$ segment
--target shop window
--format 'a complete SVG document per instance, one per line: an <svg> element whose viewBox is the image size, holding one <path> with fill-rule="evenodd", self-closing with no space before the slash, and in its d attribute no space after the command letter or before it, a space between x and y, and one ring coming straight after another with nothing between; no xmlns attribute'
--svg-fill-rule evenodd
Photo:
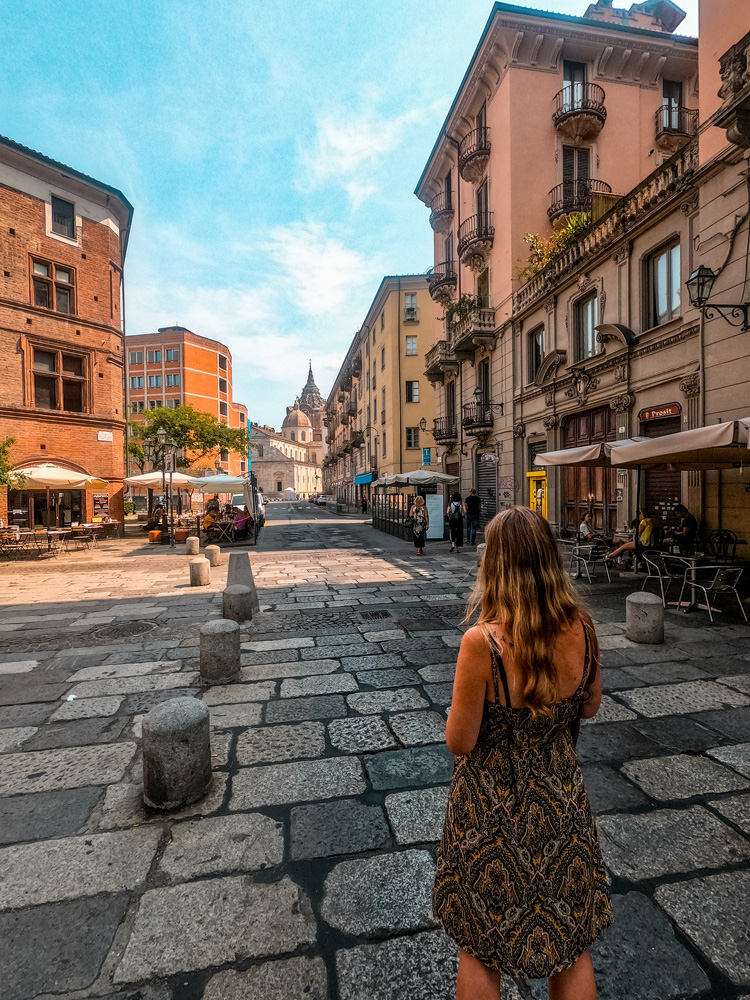
<svg viewBox="0 0 750 1000"><path fill-rule="evenodd" d="M406 336L406 356L417 356L417 336Z"/></svg>
<svg viewBox="0 0 750 1000"><path fill-rule="evenodd" d="M598 321L598 302L596 293L592 293L575 304L575 358L580 361L596 355L596 328Z"/></svg>
<svg viewBox="0 0 750 1000"><path fill-rule="evenodd" d="M419 403L419 381L407 381L405 384L405 399L407 403Z"/></svg>
<svg viewBox="0 0 750 1000"><path fill-rule="evenodd" d="M545 335L544 326L539 326L528 333L528 382L534 382L540 366L545 354Z"/></svg>
<svg viewBox="0 0 750 1000"><path fill-rule="evenodd" d="M680 245L678 241L662 248L647 258L645 279L646 289L646 313L644 326L649 329L676 318L680 315Z"/></svg>
<svg viewBox="0 0 750 1000"><path fill-rule="evenodd" d="M143 351L130 351L129 354L129 361L131 365L135 364L139 365L143 363Z"/></svg>
<svg viewBox="0 0 750 1000"><path fill-rule="evenodd" d="M84 412L86 379L83 356L64 353L41 348L33 348L33 407L41 409L52 409L73 412Z"/></svg>
<svg viewBox="0 0 750 1000"><path fill-rule="evenodd" d="M62 313L71 314L75 312L75 272L68 267L59 266L52 262L32 257L31 268L32 287L31 301L36 306L53 310Z"/></svg>
<svg viewBox="0 0 750 1000"><path fill-rule="evenodd" d="M419 427L406 427L406 449L419 449Z"/></svg>
<svg viewBox="0 0 750 1000"><path fill-rule="evenodd" d="M61 199L53 195L51 197L51 232L60 235L75 241L76 236L75 215L74 204Z"/></svg>

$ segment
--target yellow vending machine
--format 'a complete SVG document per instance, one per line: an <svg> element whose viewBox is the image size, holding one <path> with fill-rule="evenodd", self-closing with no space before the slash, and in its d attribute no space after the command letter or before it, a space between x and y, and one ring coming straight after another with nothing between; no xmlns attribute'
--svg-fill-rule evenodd
<svg viewBox="0 0 750 1000"><path fill-rule="evenodd" d="M543 517L547 518L547 473L543 470L534 470L536 471L526 473L529 485L529 505L531 509L541 513Z"/></svg>

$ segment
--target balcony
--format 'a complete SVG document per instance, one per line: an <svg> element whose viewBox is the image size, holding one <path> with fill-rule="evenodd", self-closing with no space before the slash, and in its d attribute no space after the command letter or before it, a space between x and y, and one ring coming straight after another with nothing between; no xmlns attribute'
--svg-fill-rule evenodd
<svg viewBox="0 0 750 1000"><path fill-rule="evenodd" d="M604 104L605 92L600 85L589 83L576 83L567 86L557 93L554 98L555 108L552 117L554 125L561 134L577 143L594 138L599 134L606 120L607 114Z"/></svg>
<svg viewBox="0 0 750 1000"><path fill-rule="evenodd" d="M678 106L663 105L655 112L655 140L660 149L668 155L671 155L679 149L691 138L696 135L698 124L698 111Z"/></svg>
<svg viewBox="0 0 750 1000"><path fill-rule="evenodd" d="M356 416L357 412L357 405L356 400L350 400L345 408L345 413L349 416Z"/></svg>
<svg viewBox="0 0 750 1000"><path fill-rule="evenodd" d="M458 165L462 179L469 183L478 184L483 177L490 153L491 144L489 138L490 129L486 126L481 126L471 131L464 137L459 146L458 157Z"/></svg>
<svg viewBox="0 0 750 1000"><path fill-rule="evenodd" d="M445 380L445 375L449 373L457 373L459 369L459 364L448 341L439 341L425 354L425 375L432 384L439 383L443 384Z"/></svg>
<svg viewBox="0 0 750 1000"><path fill-rule="evenodd" d="M496 340L495 329L495 309L478 308L473 310L467 315L456 320L451 327L451 351L457 360L466 359L473 363L476 350L481 347L494 348Z"/></svg>
<svg viewBox="0 0 750 1000"><path fill-rule="evenodd" d="M612 193L611 187L603 181L596 179L587 178L575 180L565 180L550 191L550 205L548 209L548 215L551 221L576 212L590 212L592 208L592 199L598 195L607 195Z"/></svg>
<svg viewBox="0 0 750 1000"><path fill-rule="evenodd" d="M458 256L462 264L477 274L481 273L489 264L490 254L494 239L493 212L486 211L469 217L461 225L458 232Z"/></svg>
<svg viewBox="0 0 750 1000"><path fill-rule="evenodd" d="M444 190L434 197L431 203L430 224L433 230L438 233L444 234L450 231L452 225L454 213L452 202L452 192Z"/></svg>
<svg viewBox="0 0 750 1000"><path fill-rule="evenodd" d="M340 404L344 402L346 398L346 393L342 390L344 389L340 389L337 395L337 400Z"/></svg>
<svg viewBox="0 0 750 1000"><path fill-rule="evenodd" d="M361 355L357 355L357 356L352 363L352 373L353 377L359 379L362 373L362 360Z"/></svg>
<svg viewBox="0 0 750 1000"><path fill-rule="evenodd" d="M491 401L479 403L475 402L466 404L462 408L463 412L462 425L467 434L481 438L486 438L492 432L494 421Z"/></svg>
<svg viewBox="0 0 750 1000"><path fill-rule="evenodd" d="M456 444L458 439L457 426L454 415L446 417L435 418L433 424L433 436L436 443L440 445L452 446Z"/></svg>
<svg viewBox="0 0 750 1000"><path fill-rule="evenodd" d="M428 290L433 300L444 307L453 299L457 285L457 278L455 262L451 260L437 264L427 272Z"/></svg>
<svg viewBox="0 0 750 1000"><path fill-rule="evenodd" d="M352 431L350 440L352 449L357 449L362 447L364 443L364 431L359 430Z"/></svg>

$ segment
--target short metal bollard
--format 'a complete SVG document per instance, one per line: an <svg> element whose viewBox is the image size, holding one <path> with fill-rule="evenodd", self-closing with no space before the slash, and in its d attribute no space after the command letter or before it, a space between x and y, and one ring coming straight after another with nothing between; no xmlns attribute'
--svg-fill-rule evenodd
<svg viewBox="0 0 750 1000"><path fill-rule="evenodd" d="M190 536L185 540L186 550L186 554L196 556L199 554L200 542L199 538L195 536Z"/></svg>
<svg viewBox="0 0 750 1000"><path fill-rule="evenodd" d="M190 586L206 586L210 584L210 564L208 559L204 557L199 557L191 560L189 565L190 581Z"/></svg>
<svg viewBox="0 0 750 1000"><path fill-rule="evenodd" d="M220 564L221 556L221 551L219 545L207 545L204 550L206 558L208 559L211 566L217 566Z"/></svg>
<svg viewBox="0 0 750 1000"><path fill-rule="evenodd" d="M239 584L249 588L251 597L251 607L252 615L257 615L260 611L258 597L248 553L244 552L229 554L229 565L227 579L227 585Z"/></svg>
<svg viewBox="0 0 750 1000"><path fill-rule="evenodd" d="M658 644L664 642L664 609L661 598L652 593L644 592L635 592L626 597L626 627L625 634L628 639L634 642L648 644Z"/></svg>
<svg viewBox="0 0 750 1000"><path fill-rule="evenodd" d="M223 684L236 680L240 674L240 626L237 622L223 619L206 623L200 630L200 675L203 680L212 684Z"/></svg>
<svg viewBox="0 0 750 1000"><path fill-rule="evenodd" d="M211 784L211 761L209 711L204 703L192 697L179 697L158 705L144 716L142 726L143 772L144 787L143 798L146 805L154 809L173 810L194 803L205 796Z"/></svg>
<svg viewBox="0 0 750 1000"><path fill-rule="evenodd" d="M476 548L477 562L477 566L481 566L482 561L486 548L486 543L479 543Z"/></svg>
<svg viewBox="0 0 750 1000"><path fill-rule="evenodd" d="M223 590L222 611L224 619L239 623L251 622L253 616L252 605L252 594L249 587L241 584L231 584Z"/></svg>

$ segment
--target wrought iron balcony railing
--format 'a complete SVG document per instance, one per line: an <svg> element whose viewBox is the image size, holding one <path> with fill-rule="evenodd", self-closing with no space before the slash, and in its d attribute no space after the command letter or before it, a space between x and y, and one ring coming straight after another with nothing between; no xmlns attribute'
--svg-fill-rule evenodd
<svg viewBox="0 0 750 1000"><path fill-rule="evenodd" d="M462 422L464 429L469 433L486 433L492 429L494 422L493 409L499 408L490 401L483 402L475 402L464 404Z"/></svg>
<svg viewBox="0 0 750 1000"><path fill-rule="evenodd" d="M592 206L592 196L600 194L611 194L612 190L609 184L597 179L585 178L586 179L568 180L564 181L550 191L550 205L547 212L551 220L561 215L576 212L590 211Z"/></svg>
<svg viewBox="0 0 750 1000"><path fill-rule="evenodd" d="M655 112L655 138L658 140L665 136L673 136L690 138L696 134L698 123L698 111L680 106L664 105Z"/></svg>
<svg viewBox="0 0 750 1000"><path fill-rule="evenodd" d="M432 199L430 215L430 225L435 232L445 233L450 229L454 213L452 201L452 192L449 190L443 190Z"/></svg>
<svg viewBox="0 0 750 1000"><path fill-rule="evenodd" d="M564 121L572 116L589 115L599 119L602 125L605 121L607 114L604 103L605 97L605 92L601 86L591 83L573 83L564 87L555 95L554 102L555 106L552 117L556 127L560 126Z"/></svg>
<svg viewBox="0 0 750 1000"><path fill-rule="evenodd" d="M433 435L435 442L439 444L456 441L458 435L455 414L450 416L435 418L433 424Z"/></svg>
<svg viewBox="0 0 750 1000"><path fill-rule="evenodd" d="M461 259L477 242L492 242L494 238L493 213L488 210L469 217L461 224L458 233L458 255Z"/></svg>
<svg viewBox="0 0 750 1000"><path fill-rule="evenodd" d="M490 153L491 145L489 135L491 130L486 126L480 126L467 134L460 142L458 154L458 164L461 177L468 182L475 183L481 178Z"/></svg>

